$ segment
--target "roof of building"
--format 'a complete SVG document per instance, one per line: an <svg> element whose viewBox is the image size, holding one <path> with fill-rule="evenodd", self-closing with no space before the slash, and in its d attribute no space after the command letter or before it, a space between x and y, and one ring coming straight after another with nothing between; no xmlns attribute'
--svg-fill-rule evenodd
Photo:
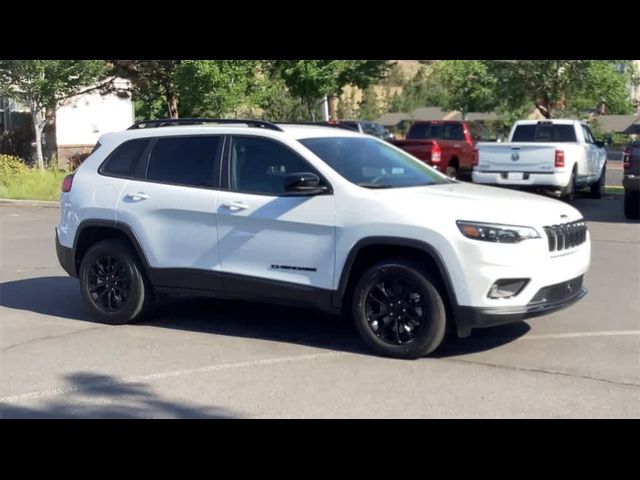
<svg viewBox="0 0 640 480"><path fill-rule="evenodd" d="M640 120L639 118L632 114L628 115L603 115L595 117L594 120L600 129L606 132L613 132L622 133L634 124Z"/></svg>

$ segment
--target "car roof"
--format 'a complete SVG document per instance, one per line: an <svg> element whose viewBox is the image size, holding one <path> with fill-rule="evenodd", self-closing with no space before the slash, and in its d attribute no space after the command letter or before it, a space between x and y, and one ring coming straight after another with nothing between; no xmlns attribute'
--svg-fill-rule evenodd
<svg viewBox="0 0 640 480"><path fill-rule="evenodd" d="M467 122L456 120L418 120L413 122L413 124L460 124L465 123Z"/></svg>
<svg viewBox="0 0 640 480"><path fill-rule="evenodd" d="M100 139L104 141L117 140L127 140L140 138L189 135L226 134L259 136L276 139L285 137L297 140L306 138L363 136L359 133L349 129L318 125L296 124L276 124L281 130L251 127L238 121L238 124L229 124L221 125L211 124L153 127L134 129L104 134Z"/></svg>
<svg viewBox="0 0 640 480"><path fill-rule="evenodd" d="M542 123L543 124L547 123L558 124L565 124L563 125L579 123L585 125L587 124L581 120L571 119L545 119L543 120L518 120L516 123L520 125L530 125Z"/></svg>

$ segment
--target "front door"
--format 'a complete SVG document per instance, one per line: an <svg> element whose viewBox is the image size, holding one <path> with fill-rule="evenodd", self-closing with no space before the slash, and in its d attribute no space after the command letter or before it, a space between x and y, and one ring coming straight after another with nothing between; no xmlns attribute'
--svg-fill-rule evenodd
<svg viewBox="0 0 640 480"><path fill-rule="evenodd" d="M235 136L230 138L227 168L222 170L227 177L228 191L221 191L217 209L218 219L218 243L225 284L230 292L237 294L243 291L243 286L253 286L246 291L264 297L278 297L286 294L288 287L300 287L299 291L316 288L327 290L332 289L335 249L335 203L333 193L307 196L286 196L284 189L284 176L291 173L309 172L317 173L306 160L282 143L261 137ZM263 293L252 291L252 288L264 288Z"/></svg>

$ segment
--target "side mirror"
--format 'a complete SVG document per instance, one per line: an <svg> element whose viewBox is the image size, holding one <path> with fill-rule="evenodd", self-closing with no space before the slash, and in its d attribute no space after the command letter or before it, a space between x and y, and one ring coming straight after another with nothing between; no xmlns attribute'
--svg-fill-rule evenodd
<svg viewBox="0 0 640 480"><path fill-rule="evenodd" d="M594 143L597 147L602 148L604 148L605 144L605 142L603 141L595 141Z"/></svg>
<svg viewBox="0 0 640 480"><path fill-rule="evenodd" d="M320 178L316 174L308 172L303 172L299 173L294 173L287 175L284 179L284 188L285 192L294 194L305 195L313 195L323 193L327 190L327 186L320 185Z"/></svg>

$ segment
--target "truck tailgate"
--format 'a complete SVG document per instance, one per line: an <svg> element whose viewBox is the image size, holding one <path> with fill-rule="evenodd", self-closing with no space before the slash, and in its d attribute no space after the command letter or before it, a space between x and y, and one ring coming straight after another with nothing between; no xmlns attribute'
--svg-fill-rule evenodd
<svg viewBox="0 0 640 480"><path fill-rule="evenodd" d="M432 140L412 139L402 140L394 141L393 144L400 148L404 150L415 157L428 162L431 160L431 151L434 143Z"/></svg>
<svg viewBox="0 0 640 480"><path fill-rule="evenodd" d="M477 146L479 157L479 163L477 169L483 172L528 172L532 173L541 172L553 172L555 167L556 145L540 143L507 143L503 144L483 143L479 143Z"/></svg>

